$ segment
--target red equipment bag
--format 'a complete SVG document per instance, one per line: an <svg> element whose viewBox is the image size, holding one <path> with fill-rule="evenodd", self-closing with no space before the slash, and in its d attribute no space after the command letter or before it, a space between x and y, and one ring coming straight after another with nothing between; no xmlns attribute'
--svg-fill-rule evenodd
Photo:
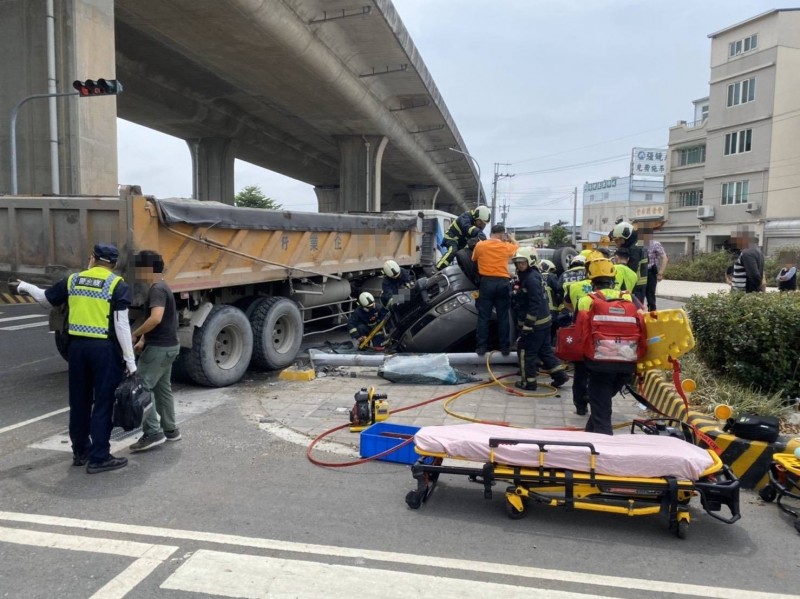
<svg viewBox="0 0 800 599"><path fill-rule="evenodd" d="M582 336L584 358L598 362L635 364L645 356L647 347L646 328L644 318L632 301L620 298L610 299L598 291L589 295L593 300L589 310L579 312L576 325L579 330L583 330L587 333Z"/></svg>
<svg viewBox="0 0 800 599"><path fill-rule="evenodd" d="M584 348L583 339L579 336L577 326L574 324L568 326L558 328L556 334L555 354L559 359L569 362L576 362L584 360Z"/></svg>

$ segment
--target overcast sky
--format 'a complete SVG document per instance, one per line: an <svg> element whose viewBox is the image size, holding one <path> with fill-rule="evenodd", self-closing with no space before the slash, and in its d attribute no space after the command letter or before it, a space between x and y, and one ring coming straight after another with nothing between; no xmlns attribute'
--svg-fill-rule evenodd
<svg viewBox="0 0 800 599"><path fill-rule="evenodd" d="M780 6L757 0L404 0L392 0L441 93L470 154L478 160L485 192L490 198L494 163L511 163L500 171L515 176L499 180L497 203L510 206L508 223L517 226L572 219L572 190L578 186L578 223L583 182L628 175L632 147L666 147L669 127L694 118L691 101L708 95L711 33ZM191 159L184 141L120 120L119 135L120 183L141 185L145 193L161 197L191 197ZM235 170L235 191L254 184L289 209L316 211L317 201L312 187L237 160Z"/></svg>

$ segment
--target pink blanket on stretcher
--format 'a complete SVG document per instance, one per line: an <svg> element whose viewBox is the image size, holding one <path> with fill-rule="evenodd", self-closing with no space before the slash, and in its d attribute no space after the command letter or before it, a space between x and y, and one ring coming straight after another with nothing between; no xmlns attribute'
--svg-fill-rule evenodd
<svg viewBox="0 0 800 599"><path fill-rule="evenodd" d="M583 432L536 429L523 429L484 424L464 424L422 427L414 436L415 446L425 452L445 454L450 457L479 462L488 462L490 458L489 438L549 441L590 442L599 454L596 459L596 473L605 475L623 477L656 477L673 476L679 479L696 481L714 462L708 451L676 438L664 436L623 434L614 436ZM545 446L545 467L588 472L590 451L587 447ZM538 467L539 451L537 445L520 444L516 445L502 445L494 449L495 463L516 466Z"/></svg>

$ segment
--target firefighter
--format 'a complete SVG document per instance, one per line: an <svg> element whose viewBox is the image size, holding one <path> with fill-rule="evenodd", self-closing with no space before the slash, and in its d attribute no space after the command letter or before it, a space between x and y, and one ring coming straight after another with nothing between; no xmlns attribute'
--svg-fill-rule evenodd
<svg viewBox="0 0 800 599"><path fill-rule="evenodd" d="M408 292L414 285L414 281L410 270L400 267L396 261L392 260L386 260L383 266L384 278L382 284L382 289L381 302L384 307L388 308L396 303L402 303L409 299L410 294ZM401 297L405 289L406 297Z"/></svg>
<svg viewBox="0 0 800 599"><path fill-rule="evenodd" d="M69 342L68 356L69 372L69 434L72 445L74 466L86 466L87 473L92 474L121 468L127 466L127 458L110 455L110 440L115 390L123 378L126 368L129 375L137 372L128 317L131 294L128 286L121 277L112 272L118 260L118 249L112 244L100 243L94 246L87 269L77 274L72 274L45 290L20 280L18 290L27 293L45 307L69 305L67 330Z"/></svg>
<svg viewBox="0 0 800 599"><path fill-rule="evenodd" d="M586 267L585 269L586 257L582 254L576 254L570 261L568 269L563 272L559 280L562 288L562 296L565 303L569 303L569 288L572 283L581 282L586 280ZM568 309L572 310L571 306L567 305Z"/></svg>
<svg viewBox="0 0 800 599"><path fill-rule="evenodd" d="M563 301L563 288L559 283L559 278L556 272L556 267L554 263L549 260L544 259L539 262L539 268L543 278L552 320L551 327L551 344L555 344L556 331L559 325L558 320L558 315L564 306Z"/></svg>
<svg viewBox="0 0 800 599"><path fill-rule="evenodd" d="M607 363L586 359L583 363L588 374L588 400L592 412L584 429L589 432L614 435L611 423L612 407L612 399L630 379L636 368L635 362L627 363ZM593 291L600 291L607 299L621 298L631 302L633 297L628 293L615 289L615 265L607 258L591 260L587 266L588 276L592 283ZM589 311L593 301L598 301L589 294L578 299L577 312Z"/></svg>
<svg viewBox="0 0 800 599"><path fill-rule="evenodd" d="M565 366L555 357L550 341L550 333L551 317L543 282L541 275L537 267L537 257L533 248L525 247L518 249L512 260L519 276L519 287L514 296L514 309L520 334L517 346L521 380L515 383L516 387L529 391L537 390L537 377L540 361L548 371L552 379L552 387L560 387L569 380Z"/></svg>
<svg viewBox="0 0 800 599"><path fill-rule="evenodd" d="M348 327L349 333L353 339L357 340L359 345L363 342L373 329L384 319L387 314L387 310L382 306L376 307L374 296L368 292L362 292L358 298L358 306L351 314L348 323ZM375 334L370 343L373 349L381 352L384 348L385 339L382 331Z"/></svg>
<svg viewBox="0 0 800 599"><path fill-rule="evenodd" d="M625 248L629 250L629 256L628 267L637 274L637 280L633 295L638 298L640 302L644 303L646 298L646 292L648 272L648 254L646 249L642 245L638 244L638 234L631 223L624 221L618 221L609 235L614 241L618 248Z"/></svg>
<svg viewBox="0 0 800 599"><path fill-rule="evenodd" d="M625 291L633 293L638 281L638 275L628 266L630 258L630 249L622 247L617 250L613 259L615 266L616 273L615 277L616 281L616 288Z"/></svg>
<svg viewBox="0 0 800 599"><path fill-rule="evenodd" d="M451 263L456 252L466 246L469 239L477 237L480 241L487 239L483 231L492 216L488 207L481 205L474 209L463 213L453 222L445 233L442 244L446 249L445 253L436 265L437 270L441 270Z"/></svg>

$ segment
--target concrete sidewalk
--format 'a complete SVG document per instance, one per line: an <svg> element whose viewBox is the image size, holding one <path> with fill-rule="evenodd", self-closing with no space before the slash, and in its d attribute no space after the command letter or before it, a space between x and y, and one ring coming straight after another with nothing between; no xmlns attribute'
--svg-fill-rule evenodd
<svg viewBox="0 0 800 599"><path fill-rule="evenodd" d="M730 286L725 283L716 283L685 281L677 281L665 279L658 283L656 291L657 297L679 301L685 301L694 295L706 296L712 293L723 292L730 292ZM767 287L767 292L778 292L777 287Z"/></svg>

